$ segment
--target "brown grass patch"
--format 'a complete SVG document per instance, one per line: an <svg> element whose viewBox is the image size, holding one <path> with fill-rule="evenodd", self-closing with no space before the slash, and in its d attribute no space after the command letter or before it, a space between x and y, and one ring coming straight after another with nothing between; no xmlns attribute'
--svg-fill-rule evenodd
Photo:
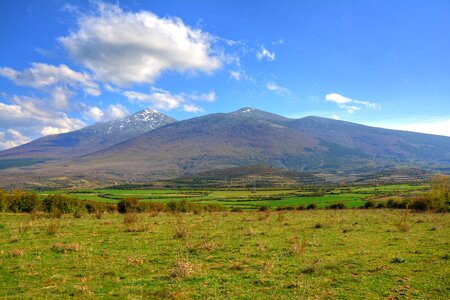
<svg viewBox="0 0 450 300"><path fill-rule="evenodd" d="M52 246L52 250L59 253L63 253L66 254L70 252L78 252L80 249L80 247L78 243L66 244L62 244L64 243L57 242Z"/></svg>

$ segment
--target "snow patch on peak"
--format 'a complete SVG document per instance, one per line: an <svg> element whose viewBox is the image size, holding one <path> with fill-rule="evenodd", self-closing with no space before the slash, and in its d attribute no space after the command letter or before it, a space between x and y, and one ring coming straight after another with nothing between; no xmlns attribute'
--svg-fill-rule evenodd
<svg viewBox="0 0 450 300"><path fill-rule="evenodd" d="M248 114L254 111L256 111L256 109L249 107L245 107L240 109L239 110L234 112L236 114Z"/></svg>

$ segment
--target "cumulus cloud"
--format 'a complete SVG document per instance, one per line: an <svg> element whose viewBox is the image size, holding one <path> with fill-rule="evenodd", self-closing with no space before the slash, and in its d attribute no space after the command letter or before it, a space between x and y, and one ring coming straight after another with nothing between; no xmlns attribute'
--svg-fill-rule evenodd
<svg viewBox="0 0 450 300"><path fill-rule="evenodd" d="M85 107L84 112L83 110L82 115L86 118L84 119L93 120L97 122L100 121L104 118L104 114L102 110L99 108L95 106L87 106L89 107Z"/></svg>
<svg viewBox="0 0 450 300"><path fill-rule="evenodd" d="M30 138L25 136L19 131L15 129L8 129L5 131L0 131L0 149L6 149L16 147L22 144L24 144L30 142L31 140Z"/></svg>
<svg viewBox="0 0 450 300"><path fill-rule="evenodd" d="M32 63L31 67L22 71L17 71L11 68L5 67L0 68L0 75L11 80L18 85L31 87L39 89L43 88L54 87L56 86L60 88L69 86L81 88L87 94L95 96L100 95L100 91L97 83L94 82L88 74L74 71L67 66L63 64L56 66L40 63Z"/></svg>
<svg viewBox="0 0 450 300"><path fill-rule="evenodd" d="M152 87L151 89L151 93L149 94L132 91L126 91L122 94L126 97L132 102L150 103L153 108L167 110L172 110L180 107L181 103L185 101L181 95L173 95L169 92L164 90Z"/></svg>
<svg viewBox="0 0 450 300"><path fill-rule="evenodd" d="M156 109L167 110L181 109L187 112L191 112L195 113L204 111L203 109L192 102L193 101L201 101L212 102L216 100L216 95L214 91L211 91L207 93L199 94L196 93L192 94L180 93L182 94L173 94L168 91L153 87L152 86L150 94L132 91L126 91L122 94L130 101L136 103L143 103L150 104L150 108L151 107Z"/></svg>
<svg viewBox="0 0 450 300"><path fill-rule="evenodd" d="M266 59L268 61L274 61L276 56L275 52L271 52L264 47L261 47L261 48L256 54L257 59L260 60Z"/></svg>
<svg viewBox="0 0 450 300"><path fill-rule="evenodd" d="M10 104L0 102L0 131L6 134L4 138L11 144L17 145L30 140L30 136L36 136L61 133L72 131L85 126L85 123L78 119L70 117L63 112L55 111L41 100L29 97L14 96L8 99ZM12 134L12 131L8 135L9 130L21 131L21 136Z"/></svg>
<svg viewBox="0 0 450 300"><path fill-rule="evenodd" d="M104 113L104 120L120 119L126 117L128 114L129 116L129 111L123 106L119 104L113 104L108 106Z"/></svg>
<svg viewBox="0 0 450 300"><path fill-rule="evenodd" d="M367 108L376 109L381 107L379 104L367 101L362 101L349 98L336 93L330 93L325 96L325 101L336 103L340 108L344 109L350 114L354 113L354 112L363 108Z"/></svg>
<svg viewBox="0 0 450 300"><path fill-rule="evenodd" d="M114 119L119 119L123 118L128 115L129 115L129 111L123 106L119 104L110 104L107 108L103 110L96 106L82 105L82 113L83 117L87 120L92 120L96 122L102 121L106 121Z"/></svg>
<svg viewBox="0 0 450 300"><path fill-rule="evenodd" d="M284 97L291 95L291 91L288 89L277 84L273 82L270 82L266 83L266 88L271 91L280 96L286 96Z"/></svg>
<svg viewBox="0 0 450 300"><path fill-rule="evenodd" d="M60 37L59 40L63 46L76 61L95 73L98 79L120 86L124 86L135 83L152 83L164 71L174 70L180 72L189 71L210 73L222 66L222 56L214 50L212 44L214 40L208 33L186 26L180 18L161 18L148 11L132 12L123 11L119 6L99 2L96 14L80 16L78 20L78 29L67 36Z"/></svg>

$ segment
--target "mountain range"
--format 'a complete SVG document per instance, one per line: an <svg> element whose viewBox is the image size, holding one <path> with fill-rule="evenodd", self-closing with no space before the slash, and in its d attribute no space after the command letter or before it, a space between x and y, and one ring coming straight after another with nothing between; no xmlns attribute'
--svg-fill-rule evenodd
<svg viewBox="0 0 450 300"><path fill-rule="evenodd" d="M178 178L216 170L255 165L260 165L288 171L315 174L339 174L353 179L356 174L376 173L386 169L415 167L430 170L448 170L450 165L450 137L378 128L342 121L318 117L307 117L299 119L292 119L252 108L244 108L234 112L212 114L181 121L177 121L156 111L145 110L120 120L100 123L69 133L44 137L24 145L0 152L0 164L7 165L0 173L0 181L4 186L12 183L6 179L14 177L16 182L33 185L58 181L67 182L100 182L104 184L139 182ZM23 159L28 160L28 165L21 163Z"/></svg>

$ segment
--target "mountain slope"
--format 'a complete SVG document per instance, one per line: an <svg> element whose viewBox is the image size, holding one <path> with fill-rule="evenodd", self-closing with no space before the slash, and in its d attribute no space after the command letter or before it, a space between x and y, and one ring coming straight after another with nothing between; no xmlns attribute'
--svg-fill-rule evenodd
<svg viewBox="0 0 450 300"><path fill-rule="evenodd" d="M358 149L353 149L319 139L296 129L281 125L291 119L253 109L246 108L226 115L222 113L209 115L169 124L163 127L153 130L104 150L70 161L69 169L65 175L74 174L95 174L99 176L124 180L149 180L165 178L173 178L180 175L192 174L209 170L257 164L297 171L305 171L337 168L347 162L362 163L367 161L368 155Z"/></svg>
<svg viewBox="0 0 450 300"><path fill-rule="evenodd" d="M113 145L135 137L145 132L170 123L175 121L174 119L158 112L156 110L146 109L121 119L98 123L72 132L46 136L20 146L0 152L0 163L7 161L14 160L20 163L21 161L45 159L59 159L80 156L107 148Z"/></svg>
<svg viewBox="0 0 450 300"><path fill-rule="evenodd" d="M308 117L300 119L291 119L254 109L245 108L235 112L213 114L168 124L99 151L58 162L50 162L32 167L11 170L3 175L7 177L35 183L42 181L45 175L50 182L54 178L63 178L68 182L74 179L109 184L117 182L127 183L176 178L214 170L255 165L257 164L297 172L305 172L324 175L329 174L350 180L357 180L375 173L381 174L386 170L413 167L445 170L450 164L450 138L446 137L376 128L347 122L315 117Z"/></svg>
<svg viewBox="0 0 450 300"><path fill-rule="evenodd" d="M448 137L427 134L371 127L348 122L317 117L306 117L301 119L288 121L285 125L310 135L327 141L354 149L358 149L375 158L385 160L389 160L395 162L428 163L450 164L450 138Z"/></svg>

